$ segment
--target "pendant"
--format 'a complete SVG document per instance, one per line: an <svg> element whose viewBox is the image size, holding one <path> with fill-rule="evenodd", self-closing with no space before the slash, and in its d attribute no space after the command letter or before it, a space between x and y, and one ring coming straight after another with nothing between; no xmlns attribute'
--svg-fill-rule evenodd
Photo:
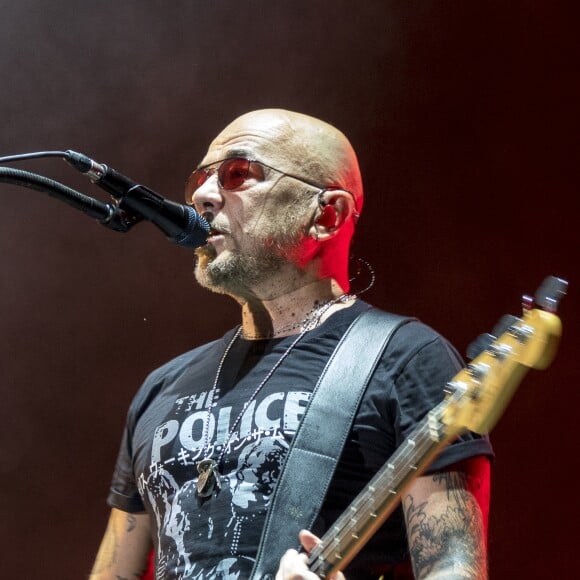
<svg viewBox="0 0 580 580"><path fill-rule="evenodd" d="M205 459L200 461L197 466L199 474L197 485L197 495L203 498L210 497L213 493L215 489L220 490L221 486L220 475L217 464L213 459Z"/></svg>

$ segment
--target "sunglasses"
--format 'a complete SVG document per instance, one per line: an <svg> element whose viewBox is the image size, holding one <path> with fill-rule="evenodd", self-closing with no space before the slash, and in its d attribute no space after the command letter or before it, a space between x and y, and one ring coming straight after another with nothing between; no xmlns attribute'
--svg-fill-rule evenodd
<svg viewBox="0 0 580 580"><path fill-rule="evenodd" d="M187 204L193 205L193 197L196 192L213 174L217 173L218 184L223 190L230 191L240 188L252 175L251 168L252 164L271 170L283 176L289 177L316 188L319 190L319 204L324 205L320 200L322 194L326 191L336 189L343 189L339 186L322 186L298 176L282 171L257 160L240 157L232 157L197 168L189 177L186 183L185 196ZM353 198L355 205L354 219L356 223L359 217L356 199L352 192L344 190Z"/></svg>
<svg viewBox="0 0 580 580"><path fill-rule="evenodd" d="M281 175L292 178L319 189L332 189L332 187L319 185L305 179L277 169L257 160L240 157L232 157L196 169L189 177L186 184L186 199L187 203L192 203L195 192L215 173L217 173L218 184L223 190L230 191L240 188L249 178L253 176L251 169L253 164L264 167Z"/></svg>

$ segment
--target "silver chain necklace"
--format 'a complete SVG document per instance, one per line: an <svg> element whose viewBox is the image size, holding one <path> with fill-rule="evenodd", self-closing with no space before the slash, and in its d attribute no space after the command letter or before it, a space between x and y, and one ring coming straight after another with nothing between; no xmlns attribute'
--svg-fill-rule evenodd
<svg viewBox="0 0 580 580"><path fill-rule="evenodd" d="M220 378L225 361L232 347L242 332L242 326L239 326L226 348L219 362L213 384L208 397L208 414L204 424L203 437L204 444L203 451L204 458L197 463L197 467L199 475L196 488L198 497L203 498L211 497L214 491L221 489L221 475L219 471L219 467L235 430L248 407L256 397L273 374L307 332L317 327L322 317L330 307L339 302L345 303L353 297L347 294L343 294L338 297L322 304L307 315L301 324L302 330L287 348L266 375L243 406L233 423L224 442L216 461L208 457L209 445L209 428L212 410L214 406Z"/></svg>

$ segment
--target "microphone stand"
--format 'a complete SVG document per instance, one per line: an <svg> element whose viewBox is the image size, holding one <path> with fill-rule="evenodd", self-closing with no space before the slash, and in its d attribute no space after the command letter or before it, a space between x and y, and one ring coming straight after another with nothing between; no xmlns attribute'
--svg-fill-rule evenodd
<svg viewBox="0 0 580 580"><path fill-rule="evenodd" d="M58 199L79 210L98 221L102 225L115 231L126 233L135 225L144 219L140 216L130 214L120 209L116 204L105 203L81 193L56 181L37 174L7 167L0 167L0 182L8 183L47 193L51 197Z"/></svg>
<svg viewBox="0 0 580 580"><path fill-rule="evenodd" d="M96 219L101 225L120 232L128 232L134 225L146 219L158 227L172 243L189 248L196 248L204 244L210 234L210 224L190 206L174 202L135 182L103 164L98 163L85 155L74 151L67 151L46 151L0 157L0 163L47 157L60 157L87 176L94 183L112 195L113 199L112 203L104 203L85 195L58 182L34 173L0 166L0 182L6 182L45 192Z"/></svg>

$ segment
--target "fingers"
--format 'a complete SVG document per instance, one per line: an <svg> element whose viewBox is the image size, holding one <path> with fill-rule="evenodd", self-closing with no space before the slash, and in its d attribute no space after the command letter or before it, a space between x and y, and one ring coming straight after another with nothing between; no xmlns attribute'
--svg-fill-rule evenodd
<svg viewBox="0 0 580 580"><path fill-rule="evenodd" d="M307 565L308 557L307 553L299 553L295 550L288 550L281 559L279 569L276 575L276 580L320 580L319 576L309 570ZM299 538L302 545L306 552L310 552L320 541L318 537L306 530L302 530L299 534ZM328 580L346 580L341 572L328 576Z"/></svg>
<svg viewBox="0 0 580 580"><path fill-rule="evenodd" d="M276 575L276 580L319 580L319 577L314 573L309 571L306 563L307 561L307 555L303 553L299 553L295 550L288 550L281 559L279 569Z"/></svg>
<svg viewBox="0 0 580 580"><path fill-rule="evenodd" d="M320 542L320 539L309 531L307 530L302 530L299 534L299 540L306 552L310 553L315 546Z"/></svg>

